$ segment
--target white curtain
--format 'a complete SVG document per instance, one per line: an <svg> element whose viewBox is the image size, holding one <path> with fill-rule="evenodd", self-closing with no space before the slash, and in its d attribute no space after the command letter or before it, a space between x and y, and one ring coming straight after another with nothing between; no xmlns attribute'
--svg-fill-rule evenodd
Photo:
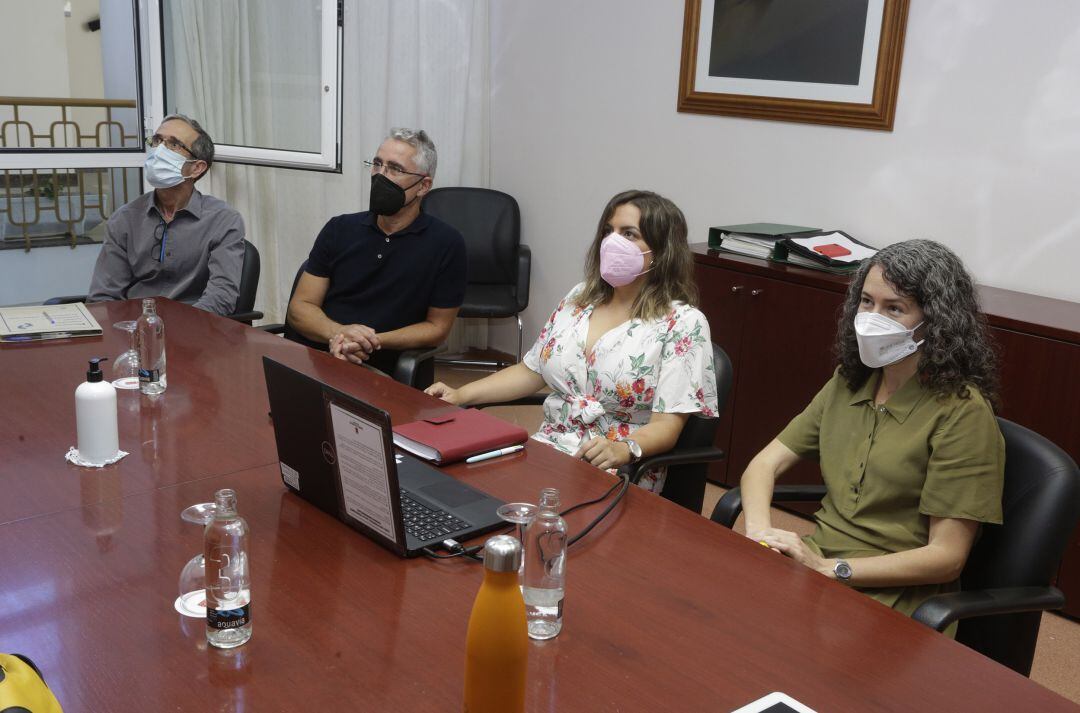
<svg viewBox="0 0 1080 713"><path fill-rule="evenodd" d="M342 174L218 164L198 187L230 203L244 215L249 240L259 248L263 268L256 305L270 321L281 322L292 281L321 227L334 215L366 209L370 178L361 161L371 158L391 125L426 129L439 149L435 186L489 186L489 0L346 0L344 16ZM312 0L172 0L166 4L172 52L169 94L177 108L201 121L213 137L265 146L267 141L301 143L315 118L296 95L296 86L308 84L302 68L292 77L290 67L307 67L319 33ZM449 347L454 350L466 342L486 346L486 327L483 322L455 330ZM285 75L289 81L265 82L267 72Z"/></svg>

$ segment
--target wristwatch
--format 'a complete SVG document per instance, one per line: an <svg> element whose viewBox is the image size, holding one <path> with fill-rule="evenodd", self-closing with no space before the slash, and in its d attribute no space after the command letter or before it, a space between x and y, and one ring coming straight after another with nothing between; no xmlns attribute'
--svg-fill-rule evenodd
<svg viewBox="0 0 1080 713"><path fill-rule="evenodd" d="M833 569L833 572L839 582L846 584L850 584L853 572L849 563L842 559L838 559Z"/></svg>
<svg viewBox="0 0 1080 713"><path fill-rule="evenodd" d="M642 458L642 451L638 443L631 439L627 438L622 441L627 444L631 455L631 463L636 462Z"/></svg>

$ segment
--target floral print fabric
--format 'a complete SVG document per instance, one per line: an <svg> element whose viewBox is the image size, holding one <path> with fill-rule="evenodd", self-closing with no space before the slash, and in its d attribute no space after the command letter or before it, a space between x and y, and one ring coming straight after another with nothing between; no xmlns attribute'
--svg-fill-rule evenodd
<svg viewBox="0 0 1080 713"><path fill-rule="evenodd" d="M527 367L541 375L553 392L544 402L544 422L533 438L573 455L584 441L600 435L612 440L624 439L650 420L652 413L697 413L715 418L717 409L711 338L707 321L701 311L682 303L674 303L665 317L650 321L632 319L600 336L587 356L585 348L593 306L578 307L574 299L584 285L576 285L557 306L523 361ZM645 472L639 485L656 493L662 489L665 472L661 470Z"/></svg>

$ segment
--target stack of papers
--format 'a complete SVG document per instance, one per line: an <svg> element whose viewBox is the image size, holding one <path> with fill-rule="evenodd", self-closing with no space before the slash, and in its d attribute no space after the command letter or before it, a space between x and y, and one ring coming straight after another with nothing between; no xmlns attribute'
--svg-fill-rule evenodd
<svg viewBox="0 0 1080 713"><path fill-rule="evenodd" d="M858 263L848 266L843 267L826 265L809 258L793 253L789 253L786 258L776 260L776 261L816 270L822 271L834 274L848 275L858 269Z"/></svg>
<svg viewBox="0 0 1080 713"><path fill-rule="evenodd" d="M728 234L723 239L719 249L725 251L764 259L768 258L774 247L775 239L761 238L748 235Z"/></svg>
<svg viewBox="0 0 1080 713"><path fill-rule="evenodd" d="M856 240L841 231L821 231L815 234L801 236L786 236L776 244L772 258L776 261L836 274L850 274L856 270L862 261L874 255L877 250Z"/></svg>
<svg viewBox="0 0 1080 713"><path fill-rule="evenodd" d="M713 227L709 231L709 246L719 250L757 258L766 259L770 257L777 241L787 235L814 231L818 229L793 225L765 223L754 223Z"/></svg>
<svg viewBox="0 0 1080 713"><path fill-rule="evenodd" d="M808 238L791 237L791 242L811 250L816 250L820 247L828 245L834 245L846 250L846 254L839 255L835 254L829 255L829 259L833 261L857 265L862 260L873 256L877 250L855 241L839 231L828 233Z"/></svg>

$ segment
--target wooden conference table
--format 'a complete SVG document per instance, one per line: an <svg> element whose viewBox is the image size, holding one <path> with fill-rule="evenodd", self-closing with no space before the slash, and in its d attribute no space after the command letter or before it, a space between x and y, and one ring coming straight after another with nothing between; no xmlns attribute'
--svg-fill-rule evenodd
<svg viewBox="0 0 1080 713"><path fill-rule="evenodd" d="M100 470L82 470L62 460L75 435L72 394L93 355L115 356L125 348L126 335L110 325L137 316L137 301L92 306L105 335L59 342L0 346L0 444L0 651L25 653L37 662L68 713L83 711L460 711L465 630L482 567L467 561L402 560L284 490L279 478L260 357L266 354L389 410L396 423L445 410L445 404L391 381L243 325L162 299L159 307L167 328L169 389L157 401L131 392L119 393L122 462ZM988 659L788 560L651 494L632 488L618 509L570 551L564 632L555 640L530 645L528 711L727 711L779 689L819 711L1074 710L1073 704ZM201 547L201 530L178 517L183 507L211 499L220 487L233 487L252 531L253 639L233 652L207 649L200 620L182 618L173 609L180 569ZM598 496L613 479L542 444L530 442L523 453L479 464L451 466L448 472L503 499L535 501L541 486L559 487L566 505ZM574 532L600 511L596 505L568 518Z"/></svg>

